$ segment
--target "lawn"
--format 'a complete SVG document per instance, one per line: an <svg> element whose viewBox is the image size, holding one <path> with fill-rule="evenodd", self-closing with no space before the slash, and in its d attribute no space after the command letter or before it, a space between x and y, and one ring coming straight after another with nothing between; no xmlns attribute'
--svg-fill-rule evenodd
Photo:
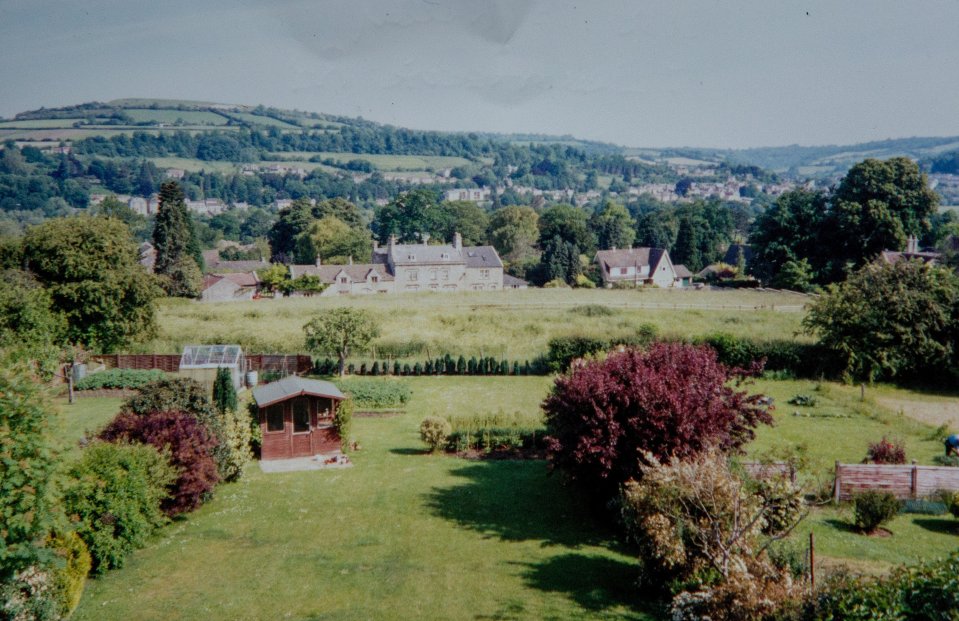
<svg viewBox="0 0 959 621"><path fill-rule="evenodd" d="M635 563L592 518L540 461L468 462L455 457L423 455L417 432L418 423L426 414L536 408L548 385L547 378L417 378L407 413L396 418L357 418L353 432L363 449L354 455L355 467L342 470L265 475L254 465L242 481L220 487L215 498L195 513L165 528L146 548L135 553L126 567L89 582L75 620L148 619L573 619L645 619L634 589ZM117 403L102 401L102 418L107 418Z"/></svg>
<svg viewBox="0 0 959 621"><path fill-rule="evenodd" d="M232 303L210 304L181 300L164 300L159 307L159 336L136 347L139 352L176 353L189 343L239 343L252 352L297 352L303 350L303 325L314 314L330 308L347 305L369 310L381 324L381 335L374 344L378 357L396 356L433 357L447 353L469 357L483 355L509 359L532 359L546 351L549 339L558 335L579 334L601 336L633 336L645 323L654 326L660 335L693 336L723 331L735 335L790 339L800 328L805 296L751 291L585 290L531 289L526 291L374 296L342 298L284 298ZM585 305L609 306L611 315L599 317L579 313ZM372 352L356 353L356 357L372 356Z"/></svg>

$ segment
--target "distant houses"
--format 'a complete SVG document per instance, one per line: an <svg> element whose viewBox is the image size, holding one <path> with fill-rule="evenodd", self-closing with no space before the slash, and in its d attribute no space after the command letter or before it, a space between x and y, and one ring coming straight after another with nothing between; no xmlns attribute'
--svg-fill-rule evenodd
<svg viewBox="0 0 959 621"><path fill-rule="evenodd" d="M603 250L597 252L594 258L605 286L636 286L651 285L663 288L681 288L691 284L692 275L685 266L673 264L666 249L659 248L639 247L639 248Z"/></svg>
<svg viewBox="0 0 959 621"><path fill-rule="evenodd" d="M255 272L242 273L209 274L204 276L201 297L201 301L208 302L241 301L254 299L258 291L260 281Z"/></svg>
<svg viewBox="0 0 959 621"><path fill-rule="evenodd" d="M394 236L390 237L387 245L382 247L374 242L372 264L324 265L318 260L316 265L290 265L290 277L295 279L305 275L318 277L321 283L327 286L321 295L396 293L424 291L492 291L505 289L503 263L493 246L463 246L461 234L455 233L452 244L399 244ZM510 281L509 289L525 288L526 282L515 279Z"/></svg>

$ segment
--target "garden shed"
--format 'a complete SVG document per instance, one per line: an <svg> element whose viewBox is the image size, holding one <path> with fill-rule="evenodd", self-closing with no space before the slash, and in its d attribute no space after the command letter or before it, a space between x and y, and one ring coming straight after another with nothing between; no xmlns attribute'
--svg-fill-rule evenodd
<svg viewBox="0 0 959 621"><path fill-rule="evenodd" d="M260 426L262 433L261 460L285 459L310 456L339 451L342 442L334 423L336 408L345 397L336 386L329 382L289 376L275 382L258 386L253 391L253 397L257 405Z"/></svg>
<svg viewBox="0 0 959 621"><path fill-rule="evenodd" d="M240 345L189 345L184 347L181 357L178 372L180 376L191 378L212 389L218 369L222 367L228 369L235 389L239 390L243 387L244 373L246 369L246 360Z"/></svg>

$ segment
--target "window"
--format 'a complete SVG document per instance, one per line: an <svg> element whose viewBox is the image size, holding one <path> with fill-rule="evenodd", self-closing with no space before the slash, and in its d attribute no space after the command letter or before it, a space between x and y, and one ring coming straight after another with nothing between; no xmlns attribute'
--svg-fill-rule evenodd
<svg viewBox="0 0 959 621"><path fill-rule="evenodd" d="M480 270L481 276L481 278L485 279L489 278L490 273L489 269L482 269Z"/></svg>
<svg viewBox="0 0 959 621"><path fill-rule="evenodd" d="M410 270L409 273L409 281L417 281L418 279L418 270Z"/></svg>
<svg viewBox="0 0 959 621"><path fill-rule="evenodd" d="M449 269L445 267L442 271L442 279L445 280L449 280Z"/></svg>
<svg viewBox="0 0 959 621"><path fill-rule="evenodd" d="M377 283L378 281L378 276L374 275L372 276L371 277L371 282L373 283Z"/></svg>
<svg viewBox="0 0 959 621"><path fill-rule="evenodd" d="M433 268L435 269L430 269L429 272L430 280L437 280L437 269Z"/></svg>
<svg viewBox="0 0 959 621"><path fill-rule="evenodd" d="M267 408L266 410L267 432L280 432L284 431L284 426L283 405L278 405Z"/></svg>
<svg viewBox="0 0 959 621"><path fill-rule="evenodd" d="M309 431L310 426L309 403L307 399L303 398L298 398L293 403L293 431L297 433Z"/></svg>

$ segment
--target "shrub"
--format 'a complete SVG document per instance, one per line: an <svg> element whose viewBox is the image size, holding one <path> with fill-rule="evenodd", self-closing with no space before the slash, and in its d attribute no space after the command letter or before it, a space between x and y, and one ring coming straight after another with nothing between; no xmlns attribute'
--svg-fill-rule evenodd
<svg viewBox="0 0 959 621"><path fill-rule="evenodd" d="M874 532L883 524L895 517L899 511L900 504L893 494L887 492L867 491L855 496L854 501L854 507L855 525L864 532L869 533Z"/></svg>
<svg viewBox="0 0 959 621"><path fill-rule="evenodd" d="M231 455L233 443L226 437L226 420L216 411L205 387L193 379L178 377L168 377L147 385L135 396L125 402L120 412L130 412L141 416L159 412L182 412L191 415L207 429L216 441L212 454L215 461L220 478L224 480L233 480L236 475L235 464L246 461L245 455Z"/></svg>
<svg viewBox="0 0 959 621"><path fill-rule="evenodd" d="M549 436L549 457L554 467L560 468L591 490L603 489L612 497L620 484L640 476L640 465L648 463L647 456L662 460L691 457L714 445L726 450L738 448L754 437L754 429L759 423L771 424L772 419L760 395L749 395L730 386L732 371L717 362L715 352L708 348L679 344L656 343L646 352L629 350L586 365L556 379L552 391L543 404Z"/></svg>
<svg viewBox="0 0 959 621"><path fill-rule="evenodd" d="M218 413L222 416L228 411L235 411L237 408L237 397L235 388L230 371L224 367L218 367L212 391L212 402Z"/></svg>
<svg viewBox="0 0 959 621"><path fill-rule="evenodd" d="M452 451L512 449L546 449L545 434L542 417L539 413L532 415L522 412L506 413L502 411L493 414L481 414L453 416L449 420L452 430L447 440L446 449Z"/></svg>
<svg viewBox="0 0 959 621"><path fill-rule="evenodd" d="M903 619L928 620L947 620L955 618L954 612L959 609L959 591L955 587L956 577L959 573L959 552L954 551L946 558L929 562L913 567L900 567L888 576L879 578L864 578L841 574L831 577L803 613L802 620L839 619L850 621L898 621Z"/></svg>
<svg viewBox="0 0 959 621"><path fill-rule="evenodd" d="M69 469L69 481L65 488L63 500L66 514L89 549L94 572L101 573L112 567L121 567L128 553L142 545L150 534L166 521L160 505L169 497L168 487L176 478L176 472L164 456L151 446L116 444L95 442L83 450L80 460Z"/></svg>
<svg viewBox="0 0 959 621"><path fill-rule="evenodd" d="M51 495L54 471L54 460L49 449L47 433L51 412L40 382L23 369L7 365L0 360L0 579L7 578L16 570L23 570L43 560L45 552L38 544L49 532L54 520Z"/></svg>
<svg viewBox="0 0 959 621"><path fill-rule="evenodd" d="M354 410L354 403L353 399L345 399L337 405L333 419L333 424L341 440L341 448L344 450L348 449L350 436L352 429L352 421Z"/></svg>
<svg viewBox="0 0 959 621"><path fill-rule="evenodd" d="M247 414L238 409L228 409L221 416L223 427L224 442L228 450L221 452L226 457L222 466L218 465L218 472L223 481L235 481L240 479L251 456L251 451L253 440L253 432Z"/></svg>
<svg viewBox="0 0 959 621"><path fill-rule="evenodd" d="M565 337L553 337L548 344L548 352L546 356L546 361L550 369L555 372L562 372L568 369L573 360L586 357L607 350L610 346L609 341L600 338L581 336L567 336Z"/></svg>
<svg viewBox="0 0 959 621"><path fill-rule="evenodd" d="M868 448L866 457L866 461L877 464L906 464L906 458L905 449L902 441L891 441L884 437L879 442L871 443Z"/></svg>
<svg viewBox="0 0 959 621"><path fill-rule="evenodd" d="M56 585L51 569L48 565L35 564L15 572L0 583L0 619L7 621L58 621L61 617L61 608Z"/></svg>
<svg viewBox="0 0 959 621"><path fill-rule="evenodd" d="M432 452L437 452L446 446L448 437L452 431L450 423L444 418L435 416L428 416L421 421L420 430L420 438Z"/></svg>
<svg viewBox="0 0 959 621"><path fill-rule="evenodd" d="M787 402L792 405L807 407L815 407L817 403L816 398L810 395L798 394L789 399Z"/></svg>
<svg viewBox="0 0 959 621"><path fill-rule="evenodd" d="M942 497L943 503L946 507L946 508L954 517L959 518L959 492L943 492Z"/></svg>
<svg viewBox="0 0 959 621"><path fill-rule="evenodd" d="M92 558L86 545L79 535L72 531L52 538L48 544L62 560L64 566L54 569L53 575L56 585L61 615L65 618L70 616L79 604L84 590L86 580L92 566Z"/></svg>
<svg viewBox="0 0 959 621"><path fill-rule="evenodd" d="M407 403L412 395L412 390L408 382L393 380L377 380L350 378L337 382L338 387L345 393L349 394L359 408L392 408L401 407Z"/></svg>
<svg viewBox="0 0 959 621"><path fill-rule="evenodd" d="M122 412L100 433L99 438L109 441L121 441L148 444L168 453L170 462L177 471L177 477L171 486L171 496L164 500L162 507L167 515L173 516L196 509L213 490L219 479L217 468L212 456L217 440L192 415L181 412L157 412L144 416Z"/></svg>
<svg viewBox="0 0 959 621"><path fill-rule="evenodd" d="M148 384L162 379L166 376L164 372L159 370L117 369L111 369L90 374L75 383L75 389L80 390L115 389L138 389Z"/></svg>

